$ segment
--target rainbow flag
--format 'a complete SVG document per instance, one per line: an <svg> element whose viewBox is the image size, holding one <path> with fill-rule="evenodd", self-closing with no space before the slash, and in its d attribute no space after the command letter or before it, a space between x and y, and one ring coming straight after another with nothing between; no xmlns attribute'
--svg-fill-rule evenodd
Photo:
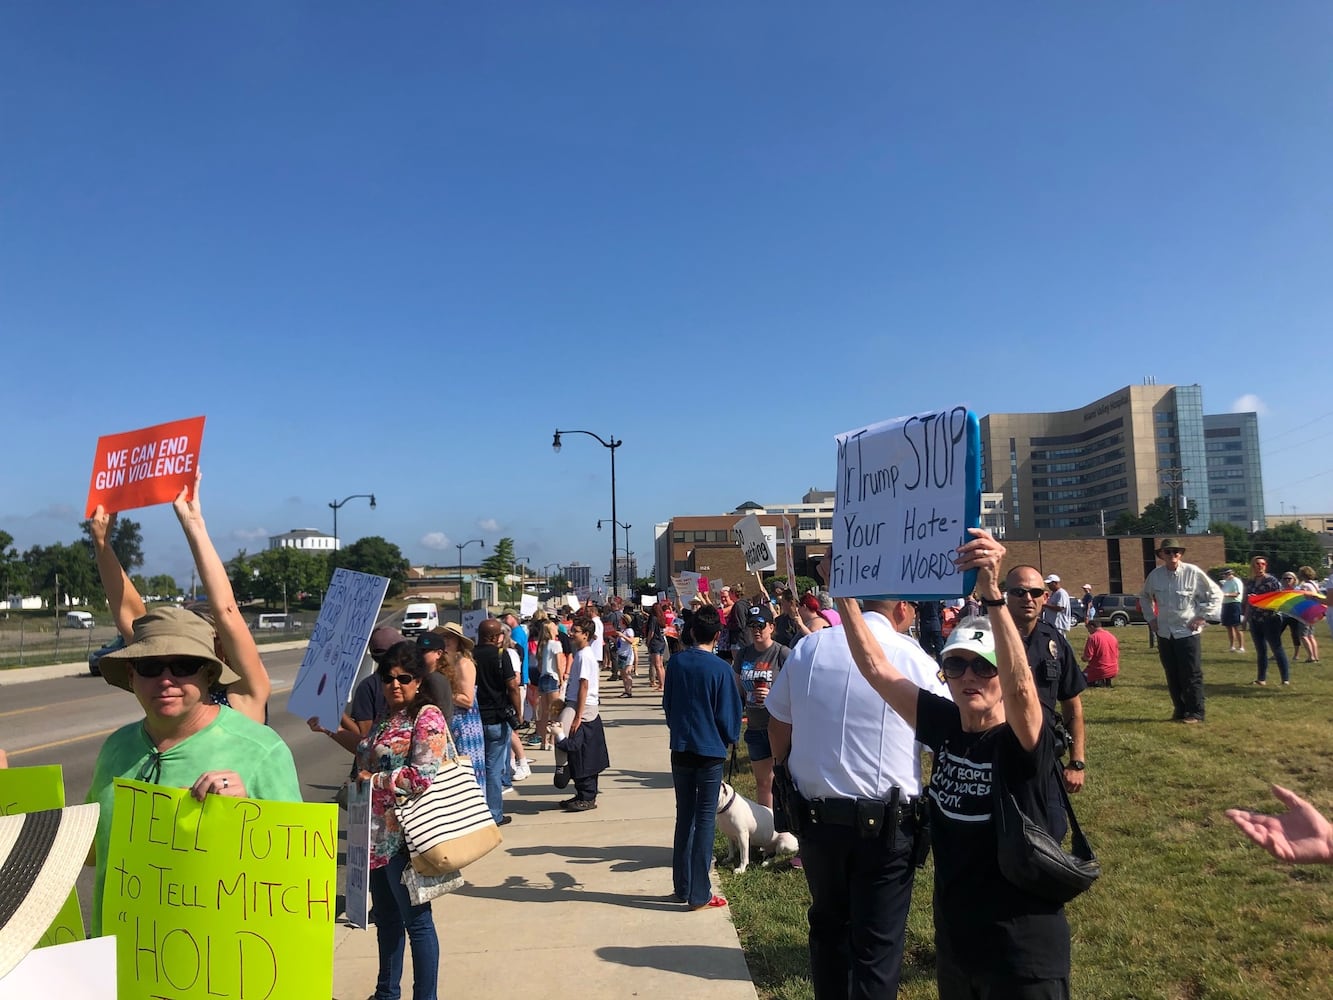
<svg viewBox="0 0 1333 1000"><path fill-rule="evenodd" d="M1254 607L1264 610L1278 612L1289 617L1296 618L1308 624L1314 624L1323 618L1327 611L1327 599L1324 594L1289 590L1279 590L1251 596L1248 602Z"/></svg>

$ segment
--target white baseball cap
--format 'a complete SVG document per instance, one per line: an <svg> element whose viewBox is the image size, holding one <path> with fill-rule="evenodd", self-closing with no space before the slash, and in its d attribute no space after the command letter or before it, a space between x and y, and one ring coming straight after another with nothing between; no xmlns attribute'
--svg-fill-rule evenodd
<svg viewBox="0 0 1333 1000"><path fill-rule="evenodd" d="M1060 577L1055 574L1051 574L1046 577L1044 582L1048 584L1053 583L1060 583Z"/></svg>

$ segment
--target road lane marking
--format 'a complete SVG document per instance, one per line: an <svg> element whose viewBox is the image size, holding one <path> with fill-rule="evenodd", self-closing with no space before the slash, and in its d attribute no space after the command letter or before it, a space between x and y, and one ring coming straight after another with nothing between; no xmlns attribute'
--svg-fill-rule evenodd
<svg viewBox="0 0 1333 1000"><path fill-rule="evenodd" d="M104 692L97 695L74 699L64 699L46 704L33 705L28 708L0 712L0 718L24 714L35 711L57 708L62 710L84 701L99 700L106 694Z"/></svg>
<svg viewBox="0 0 1333 1000"><path fill-rule="evenodd" d="M107 736L123 727L113 727L113 728L26 748L8 751L10 758L71 744L94 738Z"/></svg>

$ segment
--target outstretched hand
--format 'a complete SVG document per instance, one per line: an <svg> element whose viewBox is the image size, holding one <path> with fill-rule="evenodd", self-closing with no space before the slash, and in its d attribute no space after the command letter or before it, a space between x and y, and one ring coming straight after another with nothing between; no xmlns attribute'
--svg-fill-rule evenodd
<svg viewBox="0 0 1333 1000"><path fill-rule="evenodd" d="M981 528L969 528L968 532L975 537L958 547L955 565L960 572L976 569L977 573L976 592L984 597L991 598L1000 595L1002 578L1000 572L1006 551L1003 545L986 530Z"/></svg>
<svg viewBox="0 0 1333 1000"><path fill-rule="evenodd" d="M183 528L188 528L193 523L202 523L203 517L200 502L200 483L202 475L201 469L197 468L193 484L193 491L189 485L182 488L173 502L173 508Z"/></svg>
<svg viewBox="0 0 1333 1000"><path fill-rule="evenodd" d="M1333 863L1333 825L1311 804L1288 789L1274 784L1272 788L1274 796L1288 807L1289 812L1275 816L1238 809L1228 809L1225 813L1249 838L1278 860L1294 864Z"/></svg>
<svg viewBox="0 0 1333 1000"><path fill-rule="evenodd" d="M115 522L116 515L108 513L103 505L98 504L89 520L89 528L90 536L95 548L101 549L105 547Z"/></svg>

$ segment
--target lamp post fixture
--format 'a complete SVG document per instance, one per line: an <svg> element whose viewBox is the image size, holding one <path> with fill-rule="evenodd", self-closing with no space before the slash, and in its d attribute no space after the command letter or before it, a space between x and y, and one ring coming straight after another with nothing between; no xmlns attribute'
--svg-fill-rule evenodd
<svg viewBox="0 0 1333 1000"><path fill-rule="evenodd" d="M561 448L561 433L580 434L592 437L610 451L611 467L611 499L612 521L616 516L615 450L624 443L612 435L610 441L603 439L600 435L584 430L576 430L562 431L558 429L554 432L552 444L553 450L558 453ZM618 549L616 537L616 533L612 530L611 535L612 558L611 562L612 578L612 590L613 596L618 590L618 572L616 562Z"/></svg>
<svg viewBox="0 0 1333 1000"><path fill-rule="evenodd" d="M626 536L625 549L627 556L626 572L629 573L629 533L632 525L622 523L612 517L609 522L624 530ZM627 586L632 592L633 586L633 580L627 580ZM603 520L597 522L598 531L602 530ZM613 577L617 568L613 556ZM613 579L613 593L615 589L615 584ZM613 538L615 533L613 528L612 534Z"/></svg>
<svg viewBox="0 0 1333 1000"><path fill-rule="evenodd" d="M454 543L458 551L458 572L459 578L458 582L459 592L458 597L459 623L461 629L463 622L463 594L462 590L463 582L463 551L469 544L478 543L483 550L485 546L484 540L478 538L469 540L463 543Z"/></svg>
<svg viewBox="0 0 1333 1000"><path fill-rule="evenodd" d="M333 510L333 526L334 548L335 552L339 550L337 520L338 510L350 500L360 498L368 498L369 502L369 506L372 510L376 508L376 500L373 493L366 494L356 494L346 497L339 501L329 503L328 506Z"/></svg>

